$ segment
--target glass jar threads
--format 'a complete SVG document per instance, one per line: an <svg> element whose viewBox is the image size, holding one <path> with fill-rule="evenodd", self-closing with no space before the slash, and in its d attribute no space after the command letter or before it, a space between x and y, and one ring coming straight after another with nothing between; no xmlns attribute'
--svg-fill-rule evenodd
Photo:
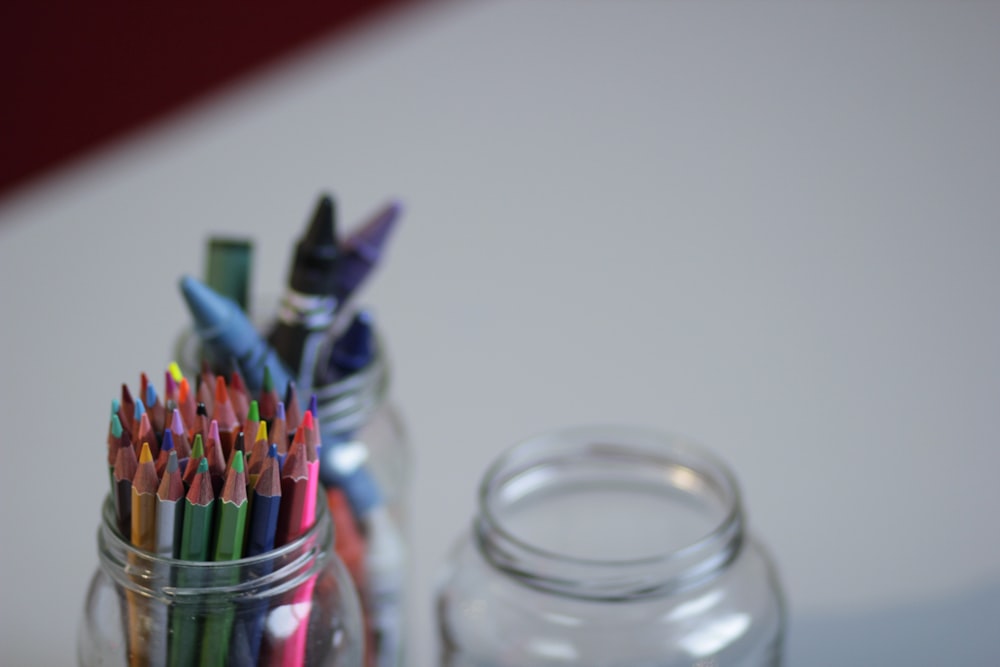
<svg viewBox="0 0 1000 667"><path fill-rule="evenodd" d="M316 524L298 539L260 556L225 562L194 562L162 557L133 547L118 531L112 501L106 501L98 534L99 566L89 587L77 635L78 664L82 667L112 665L189 667L193 665L283 665L301 667L362 667L364 636L358 596L343 564L333 551L334 528L328 512L320 503Z"/></svg>
<svg viewBox="0 0 1000 667"><path fill-rule="evenodd" d="M781 660L785 606L775 569L761 546L748 535L736 480L724 464L702 448L680 439L636 427L578 427L536 437L508 450L487 472L480 487L479 510L470 534L458 541L436 599L442 665L452 667L530 667L580 665L608 667L777 666Z"/></svg>

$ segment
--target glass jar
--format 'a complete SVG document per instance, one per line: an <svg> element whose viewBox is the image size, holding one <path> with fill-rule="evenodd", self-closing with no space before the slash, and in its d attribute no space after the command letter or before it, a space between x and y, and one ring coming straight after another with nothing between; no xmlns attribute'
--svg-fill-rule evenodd
<svg viewBox="0 0 1000 667"><path fill-rule="evenodd" d="M376 330L374 354L370 362L359 370L335 382L310 388L317 398L317 416L321 431L321 479L324 485L343 488L364 539L364 579L356 581L367 621L371 628L369 646L374 659L370 664L379 667L397 667L404 663L405 595L407 584L407 496L412 465L410 447L404 423L390 396L390 372L383 339ZM199 367L199 338L189 327L181 333L176 346L176 356L186 376L195 378ZM318 353L318 358L326 358L337 336L329 334ZM267 331L273 318L253 316L258 331ZM341 324L331 330L338 334L353 313L346 313L339 316ZM299 400L308 401L309 397L302 392ZM261 305L255 312L267 312Z"/></svg>
<svg viewBox="0 0 1000 667"><path fill-rule="evenodd" d="M192 562L163 557L135 548L118 533L111 499L105 502L98 537L99 566L89 586L77 637L78 664L82 667L105 665L178 665L274 665L330 667L359 667L363 664L364 634L358 597L346 569L333 550L334 529L328 511L319 503L316 524L300 538L261 556L226 562ZM303 603L301 592L313 590Z"/></svg>
<svg viewBox="0 0 1000 667"><path fill-rule="evenodd" d="M609 426L574 428L536 437L509 450L488 469L479 491L479 511L471 530L455 547L438 591L437 610L442 665L453 667L529 667L583 665L590 667L759 667L780 665L786 609L775 568L759 544L748 535L736 480L724 464L702 448L678 438L637 428Z"/></svg>

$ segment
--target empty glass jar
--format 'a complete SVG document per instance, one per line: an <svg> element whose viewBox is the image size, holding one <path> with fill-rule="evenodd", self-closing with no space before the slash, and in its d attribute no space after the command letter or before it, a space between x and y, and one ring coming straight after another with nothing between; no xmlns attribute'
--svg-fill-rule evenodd
<svg viewBox="0 0 1000 667"><path fill-rule="evenodd" d="M469 534L460 540L452 555L436 600L442 665L450 667L539 667L581 665L589 667L772 667L780 664L785 616L783 598L774 567L760 545L748 535L736 481L725 465L704 449L678 438L631 427L587 427L564 430L530 439L503 454L487 472L480 487L479 510Z"/></svg>
<svg viewBox="0 0 1000 667"><path fill-rule="evenodd" d="M189 667L193 665L283 665L299 667L363 667L364 640L358 597L345 567L333 550L333 526L326 508L320 503L316 525L299 539L261 556L226 562L192 562L161 557L130 545L118 532L111 500L106 501L98 534L99 567L90 584L78 629L77 646L78 664L82 667L113 665Z"/></svg>

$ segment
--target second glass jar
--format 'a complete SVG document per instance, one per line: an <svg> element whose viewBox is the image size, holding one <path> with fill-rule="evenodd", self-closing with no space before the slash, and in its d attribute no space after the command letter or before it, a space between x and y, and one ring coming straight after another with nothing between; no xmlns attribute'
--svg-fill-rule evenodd
<svg viewBox="0 0 1000 667"><path fill-rule="evenodd" d="M775 667L781 663L785 605L775 569L760 545L747 534L737 483L725 465L704 449L674 437L630 427L589 427L564 430L532 439L508 451L488 470L480 488L479 510L470 534L458 541L436 599L442 666L449 667L652 667Z"/></svg>

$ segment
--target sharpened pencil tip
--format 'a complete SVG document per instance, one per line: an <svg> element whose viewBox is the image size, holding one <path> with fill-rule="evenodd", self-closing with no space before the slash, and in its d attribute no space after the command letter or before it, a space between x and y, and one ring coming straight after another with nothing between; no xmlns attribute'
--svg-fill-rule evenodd
<svg viewBox="0 0 1000 667"><path fill-rule="evenodd" d="M151 450L148 442L144 442L142 448L139 459L139 464L147 463L151 463L153 460Z"/></svg>
<svg viewBox="0 0 1000 667"><path fill-rule="evenodd" d="M244 456L242 451L237 450L234 455L233 458L231 469L239 473L245 472Z"/></svg>
<svg viewBox="0 0 1000 667"><path fill-rule="evenodd" d="M168 366L168 370L175 382L180 383L184 378L184 377L178 364L176 361L171 361Z"/></svg>

